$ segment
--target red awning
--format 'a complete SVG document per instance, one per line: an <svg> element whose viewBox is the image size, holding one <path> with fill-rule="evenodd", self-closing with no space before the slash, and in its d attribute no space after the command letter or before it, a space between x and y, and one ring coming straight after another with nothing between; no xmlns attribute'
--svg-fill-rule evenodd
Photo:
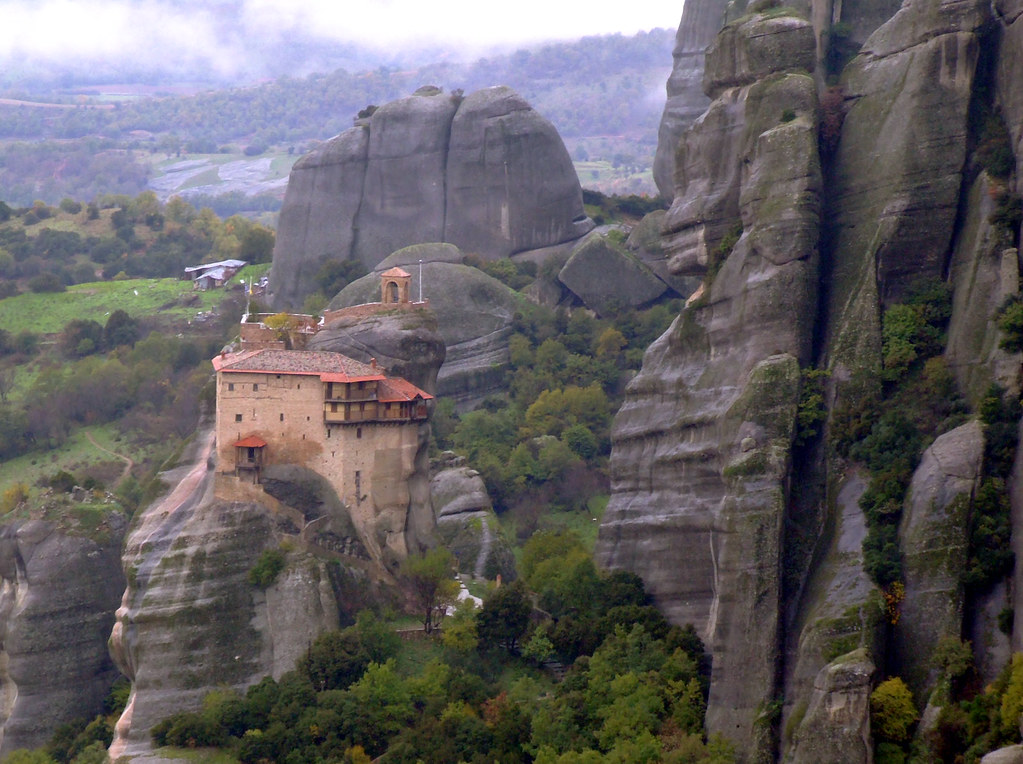
<svg viewBox="0 0 1023 764"><path fill-rule="evenodd" d="M256 448L261 448L267 446L267 442L264 440L256 436L249 436L234 443L234 447L249 448L255 447Z"/></svg>

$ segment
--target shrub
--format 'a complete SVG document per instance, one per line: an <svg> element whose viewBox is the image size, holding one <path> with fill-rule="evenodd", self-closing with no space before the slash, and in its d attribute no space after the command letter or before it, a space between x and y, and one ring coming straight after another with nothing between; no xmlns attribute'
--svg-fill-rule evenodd
<svg viewBox="0 0 1023 764"><path fill-rule="evenodd" d="M58 292L62 292L66 291L66 287L62 280L55 273L49 272L44 272L30 279L28 285L31 291L35 293Z"/></svg>
<svg viewBox="0 0 1023 764"><path fill-rule="evenodd" d="M274 584L280 572L284 569L286 560L285 555L280 549L269 549L262 552L254 565L248 572L247 579L250 584L264 590Z"/></svg>
<svg viewBox="0 0 1023 764"><path fill-rule="evenodd" d="M901 678L894 677L882 682L870 695L871 723L875 736L881 740L896 743L903 743L909 739L910 730L919 718L910 690Z"/></svg>

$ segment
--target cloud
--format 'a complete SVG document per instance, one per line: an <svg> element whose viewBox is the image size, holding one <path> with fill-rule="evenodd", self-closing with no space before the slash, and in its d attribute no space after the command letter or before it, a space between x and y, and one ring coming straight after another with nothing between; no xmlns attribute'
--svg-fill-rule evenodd
<svg viewBox="0 0 1023 764"><path fill-rule="evenodd" d="M0 29L0 59L30 66L36 63L165 70L204 68L223 77L276 69L282 52L308 44L354 44L394 54L416 48L449 49L464 60L494 48L502 49L543 40L620 32L627 34L646 29L677 26L683 4L678 0L641 0L631 3L570 0L520 0L515 5L466 0L301 0L89 0L4 0L4 22Z"/></svg>

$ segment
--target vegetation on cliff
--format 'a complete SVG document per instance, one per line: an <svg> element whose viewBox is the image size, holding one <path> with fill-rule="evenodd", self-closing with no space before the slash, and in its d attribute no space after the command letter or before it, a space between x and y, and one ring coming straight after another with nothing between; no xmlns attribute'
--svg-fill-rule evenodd
<svg viewBox="0 0 1023 764"><path fill-rule="evenodd" d="M293 671L276 681L268 677L243 693L219 689L207 696L201 711L176 714L152 729L156 745L223 747L241 762L365 761L385 754L390 762L494 761L512 762L731 762L735 753L724 740L703 740L703 714L710 671L703 646L692 630L671 627L648 602L639 578L628 573L600 574L578 539L566 534L538 534L523 549L524 582L491 589L479 611L463 607L445 621L439 638L400 642L384 623L364 611L355 625L319 636ZM560 682L561 663L574 660Z"/></svg>

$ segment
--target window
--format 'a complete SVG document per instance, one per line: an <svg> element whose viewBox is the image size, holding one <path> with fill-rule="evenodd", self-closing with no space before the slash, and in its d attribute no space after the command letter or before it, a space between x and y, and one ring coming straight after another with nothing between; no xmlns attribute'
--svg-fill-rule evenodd
<svg viewBox="0 0 1023 764"><path fill-rule="evenodd" d="M238 413L239 414L235 414L235 422L241 422L242 420L242 414Z"/></svg>
<svg viewBox="0 0 1023 764"><path fill-rule="evenodd" d="M284 420L284 414L282 413L280 413L280 421L283 422Z"/></svg>
<svg viewBox="0 0 1023 764"><path fill-rule="evenodd" d="M234 383L228 383L228 391L234 391Z"/></svg>
<svg viewBox="0 0 1023 764"><path fill-rule="evenodd" d="M357 439L361 439L362 437L362 428L358 426L357 431Z"/></svg>
<svg viewBox="0 0 1023 764"><path fill-rule="evenodd" d="M252 388L254 392L258 391L258 387L259 387L258 383L254 383Z"/></svg>

